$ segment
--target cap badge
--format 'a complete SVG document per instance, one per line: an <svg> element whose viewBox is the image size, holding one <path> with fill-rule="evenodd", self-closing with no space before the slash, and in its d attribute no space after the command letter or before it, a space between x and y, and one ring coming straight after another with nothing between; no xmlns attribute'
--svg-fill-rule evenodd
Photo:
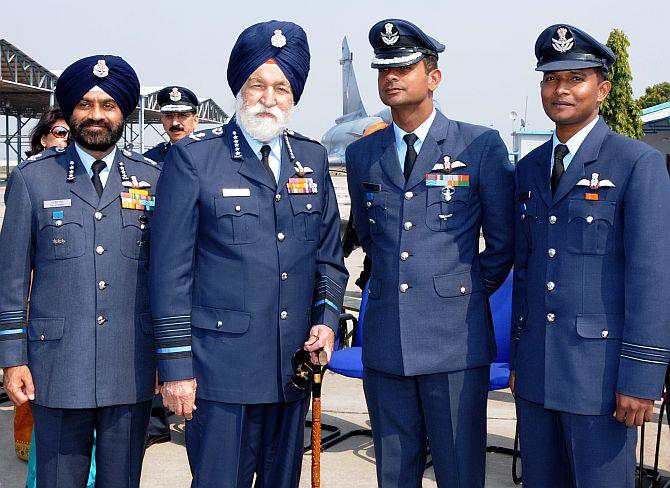
<svg viewBox="0 0 670 488"><path fill-rule="evenodd" d="M285 46L286 44L286 38L283 34L281 30L278 29L274 31L274 35L272 36L271 41L272 46L276 47L277 48L281 48Z"/></svg>
<svg viewBox="0 0 670 488"><path fill-rule="evenodd" d="M563 27L559 27L556 32L560 38L558 39L552 38L552 45L555 50L561 53L564 53L570 50L574 45L574 37L566 38L566 36L569 32L567 28Z"/></svg>
<svg viewBox="0 0 670 488"><path fill-rule="evenodd" d="M394 30L395 26L391 22L384 24L384 30L381 34L382 41L389 46L394 45L399 39L399 34L396 28L395 32Z"/></svg>
<svg viewBox="0 0 670 488"><path fill-rule="evenodd" d="M172 101L177 102L181 100L182 96L181 92L175 87L174 86L172 90L169 95L169 96Z"/></svg>
<svg viewBox="0 0 670 488"><path fill-rule="evenodd" d="M107 67L106 62L104 59L100 59L94 67L93 69L93 73L96 77L103 78L109 75L109 68Z"/></svg>

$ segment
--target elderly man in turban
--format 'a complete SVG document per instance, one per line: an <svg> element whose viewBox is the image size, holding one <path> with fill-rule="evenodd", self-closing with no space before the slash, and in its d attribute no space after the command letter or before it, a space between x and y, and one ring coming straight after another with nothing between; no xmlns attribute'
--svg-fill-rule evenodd
<svg viewBox="0 0 670 488"><path fill-rule="evenodd" d="M330 356L347 278L339 235L339 215L333 187L328 171L326 150L318 143L287 128L293 107L300 99L309 69L310 56L305 31L291 22L269 21L248 27L239 37L230 56L228 82L237 99L236 117L224 127L196 133L174 145L168 153L158 194L163 205L156 212L152 232L150 283L159 379L166 407L186 417L186 444L195 487L250 487L255 474L255 487L298 487L308 393L291 384L293 353L303 348L314 354L321 348Z"/></svg>
<svg viewBox="0 0 670 488"><path fill-rule="evenodd" d="M97 487L138 487L155 379L155 364L147 274L149 233L155 200L152 194L160 172L156 165L139 154L116 148L125 120L134 109L139 99L139 82L135 72L120 56L98 55L78 60L64 71L57 83L56 96L76 143L66 148L50 149L19 164L12 173L5 193L6 211L0 239L0 364L4 369L4 387L15 405L30 401L34 417L37 461L37 487L86 487L95 430L96 434ZM26 308L31 272L33 276L29 320Z"/></svg>

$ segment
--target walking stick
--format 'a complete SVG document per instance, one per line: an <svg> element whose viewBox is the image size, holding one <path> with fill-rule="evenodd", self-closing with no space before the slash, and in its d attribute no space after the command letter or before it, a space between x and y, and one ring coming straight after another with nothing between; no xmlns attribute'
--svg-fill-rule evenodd
<svg viewBox="0 0 670 488"><path fill-rule="evenodd" d="M311 440L312 451L311 470L311 484L312 488L320 488L320 465L321 443L321 393L322 375L323 369L321 365L314 365L313 374L312 409Z"/></svg>

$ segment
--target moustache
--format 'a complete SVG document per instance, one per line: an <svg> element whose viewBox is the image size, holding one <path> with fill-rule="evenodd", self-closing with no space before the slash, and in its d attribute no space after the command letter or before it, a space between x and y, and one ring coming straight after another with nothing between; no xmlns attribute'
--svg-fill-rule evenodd
<svg viewBox="0 0 670 488"><path fill-rule="evenodd" d="M178 125L176 126L172 126L168 129L171 131L176 130L180 131L184 130L182 126Z"/></svg>
<svg viewBox="0 0 670 488"><path fill-rule="evenodd" d="M110 131L112 130L112 128L111 124L103 122L97 121L90 119L86 119L88 120L83 121L79 126L80 129L84 129L88 127L101 127L106 129Z"/></svg>

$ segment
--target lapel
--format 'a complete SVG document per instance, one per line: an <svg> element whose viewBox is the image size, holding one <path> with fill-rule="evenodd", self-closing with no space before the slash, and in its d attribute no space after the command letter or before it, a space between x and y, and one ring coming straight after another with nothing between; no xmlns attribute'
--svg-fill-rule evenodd
<svg viewBox="0 0 670 488"><path fill-rule="evenodd" d="M550 140L542 145L539 153L536 159L538 175L534 179L537 183L538 191L547 208L551 207L553 198L551 193L550 176L549 172L551 157L551 153L553 146L552 138Z"/></svg>
<svg viewBox="0 0 670 488"><path fill-rule="evenodd" d="M294 164L290 160L285 140L282 140L281 149L281 156L279 180L277 186L277 193L280 193L282 188L286 186L290 178L296 175ZM300 160L298 154L296 154L296 145L292 144L292 148L294 152L294 155L299 162ZM314 176L314 173L309 173L304 177L309 178ZM309 162L301 161L302 165L309 166Z"/></svg>
<svg viewBox="0 0 670 488"><path fill-rule="evenodd" d="M440 145L446 138L447 142L447 147L455 147L454 141L455 137L454 130L450 130L453 124L438 109L434 120L422 145L407 183L405 187L409 189L423 182L425 178L425 174L430 173L435 163L442 160L443 153ZM454 153L453 157L457 157Z"/></svg>
<svg viewBox="0 0 670 488"><path fill-rule="evenodd" d="M395 135L392 124L389 124L384 130L382 145L382 152L380 160L380 165L387 176L395 186L402 190L405 186L405 179L398 158L395 140Z"/></svg>
<svg viewBox="0 0 670 488"><path fill-rule="evenodd" d="M75 162L75 180L73 183L69 183L71 186L70 191L82 200L87 203L93 208L97 208L100 200L88 174L76 151L74 143L68 147L65 153L65 171L66 175L70 160Z"/></svg>
<svg viewBox="0 0 670 488"><path fill-rule="evenodd" d="M257 156L247 142L246 138L234 119L228 124L232 124L230 131L237 130L239 145L243 160L238 170L239 173L244 176L260 183L270 188L274 191L276 188L276 182L270 176ZM232 145L232 140L228 142Z"/></svg>
<svg viewBox="0 0 670 488"><path fill-rule="evenodd" d="M108 206L118 198L120 197L120 193L126 189L122 185L118 167L119 161L123 160L129 177L134 174L134 161L129 161L129 159L124 157L121 149L117 148L114 160L110 169L107 180L100 198L99 209L101 210ZM135 175L140 181L141 179L139 176Z"/></svg>
<svg viewBox="0 0 670 488"><path fill-rule="evenodd" d="M605 138L609 132L609 128L600 116L598 121L582 143L566 171L561 178L555 195L553 199L553 205L555 205L571 191L579 180L585 177L585 165L597 160L599 152Z"/></svg>

